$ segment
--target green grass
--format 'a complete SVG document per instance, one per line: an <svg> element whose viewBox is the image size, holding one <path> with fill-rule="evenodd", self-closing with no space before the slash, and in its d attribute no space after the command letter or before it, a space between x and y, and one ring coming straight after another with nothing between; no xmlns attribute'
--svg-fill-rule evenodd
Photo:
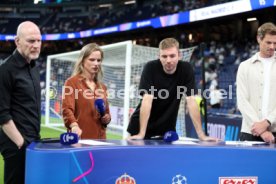
<svg viewBox="0 0 276 184"><path fill-rule="evenodd" d="M61 132L50 128L45 127L41 127L41 131L40 133L42 138L49 138L60 137L58 136L62 133ZM4 183L3 170L4 170L3 167L4 167L3 163L3 159L0 153L0 184L3 184ZM114 135L109 133L107 135L107 139L121 139L122 137L118 135Z"/></svg>

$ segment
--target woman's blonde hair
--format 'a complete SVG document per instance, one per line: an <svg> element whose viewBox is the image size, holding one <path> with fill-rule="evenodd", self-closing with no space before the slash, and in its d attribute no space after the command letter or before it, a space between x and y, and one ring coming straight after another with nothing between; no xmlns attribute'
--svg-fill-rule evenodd
<svg viewBox="0 0 276 184"><path fill-rule="evenodd" d="M83 63L86 58L89 57L89 56L92 52L99 51L101 55L101 59L105 58L102 50L96 43L91 43L86 45L81 49L80 54L76 63L75 64L74 69L72 75L73 76L80 74L82 74L84 69L83 67ZM95 77L95 81L96 83L102 78L103 74L102 69L100 64L99 69L99 71Z"/></svg>

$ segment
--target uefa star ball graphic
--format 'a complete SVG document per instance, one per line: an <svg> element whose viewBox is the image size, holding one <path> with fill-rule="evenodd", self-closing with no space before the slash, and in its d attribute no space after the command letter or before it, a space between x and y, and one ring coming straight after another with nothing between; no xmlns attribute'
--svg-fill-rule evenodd
<svg viewBox="0 0 276 184"><path fill-rule="evenodd" d="M187 184L187 180L186 177L179 174L175 176L174 176L172 180L172 184Z"/></svg>

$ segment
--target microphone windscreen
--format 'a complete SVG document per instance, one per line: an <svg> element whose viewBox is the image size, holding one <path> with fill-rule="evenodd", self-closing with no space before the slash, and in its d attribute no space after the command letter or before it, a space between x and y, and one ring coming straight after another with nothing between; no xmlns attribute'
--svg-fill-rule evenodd
<svg viewBox="0 0 276 184"><path fill-rule="evenodd" d="M104 116L105 112L105 104L103 99L96 99L95 102L95 106L97 110L100 114L102 116Z"/></svg>
<svg viewBox="0 0 276 184"><path fill-rule="evenodd" d="M174 131L169 131L165 133L163 139L165 142L172 142L178 140L179 138L178 134Z"/></svg>
<svg viewBox="0 0 276 184"><path fill-rule="evenodd" d="M64 145L69 145L78 143L79 138L77 134L73 133L64 133L60 135L60 143Z"/></svg>

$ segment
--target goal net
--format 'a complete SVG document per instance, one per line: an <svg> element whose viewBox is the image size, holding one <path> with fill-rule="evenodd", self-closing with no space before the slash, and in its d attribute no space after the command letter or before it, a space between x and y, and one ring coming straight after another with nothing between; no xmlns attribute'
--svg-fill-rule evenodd
<svg viewBox="0 0 276 184"><path fill-rule="evenodd" d="M107 45L101 47L104 53L104 59L102 64L103 74L103 83L108 87L108 98L112 120L108 127L108 131L119 135L124 138L128 136L126 129L127 129L129 118L135 108L141 100L138 94L138 90L141 74L145 63L158 58L159 48L150 47L132 44L131 40L123 42ZM73 70L74 64L77 60L80 51L76 51L47 56L47 62L45 98L45 122L46 126L63 126L63 122L61 112L62 92L62 88L66 79L70 77ZM185 135L184 103L181 103L181 107L179 109L177 124L177 131L181 137ZM182 61L189 61L193 52L196 47L190 47L192 48L181 49L181 50L183 56Z"/></svg>

